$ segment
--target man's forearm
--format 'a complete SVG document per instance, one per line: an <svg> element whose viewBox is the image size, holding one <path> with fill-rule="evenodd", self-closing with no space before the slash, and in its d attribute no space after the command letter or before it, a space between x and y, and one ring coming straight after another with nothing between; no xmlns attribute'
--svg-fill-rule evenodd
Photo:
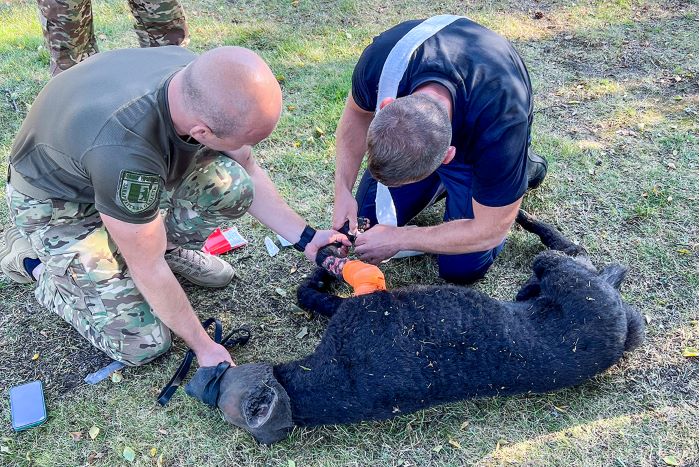
<svg viewBox="0 0 700 467"><path fill-rule="evenodd" d="M130 266L130 271L137 287L152 308L155 315L170 329L185 341L187 345L198 354L213 342L202 326L182 288L170 269L164 259L156 260L156 264L149 267L142 267L138 265Z"/></svg>
<svg viewBox="0 0 700 467"><path fill-rule="evenodd" d="M351 191L357 178L362 161L367 148L366 140L368 129L373 117L372 113L362 113L353 109L354 103L350 101L352 97L350 96L338 125L336 133L336 162L335 185L336 192L341 189Z"/></svg>
<svg viewBox="0 0 700 467"><path fill-rule="evenodd" d="M266 172L256 165L249 168L249 175L253 181L255 188L255 194L253 202L248 212L259 220L265 225L283 237L290 242L295 243L299 240L302 232L306 224L305 220L300 216L283 200Z"/></svg>
<svg viewBox="0 0 700 467"><path fill-rule="evenodd" d="M499 232L481 227L473 220L461 219L434 226L428 227L403 227L398 229L397 239L400 250L412 250L435 254L462 254L489 250L499 245L504 239L507 232Z"/></svg>
<svg viewBox="0 0 700 467"><path fill-rule="evenodd" d="M474 219L462 219L450 221L436 226L415 228L409 227L400 229L398 235L398 241L402 250L414 250L437 254L460 254L490 250L500 244L505 238L516 217L522 198L508 205L499 207L490 207L483 205L472 199Z"/></svg>

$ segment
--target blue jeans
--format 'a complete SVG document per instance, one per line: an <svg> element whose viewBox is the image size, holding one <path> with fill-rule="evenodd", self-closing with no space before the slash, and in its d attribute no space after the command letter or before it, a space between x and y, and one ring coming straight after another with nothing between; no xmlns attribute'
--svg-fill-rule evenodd
<svg viewBox="0 0 700 467"><path fill-rule="evenodd" d="M432 201L446 198L445 221L460 219L474 219L471 201L471 183L472 175L470 170L462 170L457 174L452 172L449 177L442 177L436 172L423 180L399 187L389 188L395 207L398 226L404 226L419 213L430 205ZM483 277L504 246L505 241L495 248L485 251L453 255L438 255L439 276L447 281L459 284L471 283ZM358 205L358 215L369 219L372 226L377 223L375 199L377 186L377 181L365 170L356 194Z"/></svg>

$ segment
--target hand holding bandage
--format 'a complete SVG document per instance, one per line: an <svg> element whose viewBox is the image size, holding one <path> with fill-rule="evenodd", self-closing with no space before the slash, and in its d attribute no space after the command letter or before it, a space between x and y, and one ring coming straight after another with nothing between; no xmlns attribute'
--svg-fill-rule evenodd
<svg viewBox="0 0 700 467"><path fill-rule="evenodd" d="M353 288L355 296L370 293L381 290L386 290L384 275L378 267L358 260L349 260L347 257L348 253L347 248L343 245L331 244L319 250L315 260L317 264L336 277L344 279ZM361 226L368 227L368 223L366 219L359 217L358 221ZM347 221L344 226L339 231L348 235L349 224ZM351 242L355 240L355 236L347 235Z"/></svg>

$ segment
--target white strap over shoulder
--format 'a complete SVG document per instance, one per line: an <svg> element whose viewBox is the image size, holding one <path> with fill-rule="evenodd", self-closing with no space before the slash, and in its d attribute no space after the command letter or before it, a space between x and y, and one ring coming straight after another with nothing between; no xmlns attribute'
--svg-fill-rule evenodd
<svg viewBox="0 0 700 467"><path fill-rule="evenodd" d="M381 72L378 86L377 103L375 113L379 112L381 102L388 97L396 98L398 91L398 87L408 66L411 57L415 51L419 47L428 39L447 26L460 19L466 18L464 16L450 15L439 15L427 19L416 26L397 42L388 55ZM377 187L375 200L377 221L381 224L397 226L396 208L391 197L388 187L377 181ZM423 253L410 251L400 251L393 258L416 255Z"/></svg>
<svg viewBox="0 0 700 467"><path fill-rule="evenodd" d="M383 67L378 85L378 90L376 112L379 112L379 107L382 100L388 97L396 97L399 85L408 66L411 57L417 48L421 46L425 41L447 26L458 20L467 17L454 15L438 15L427 19L416 26L397 42L388 55Z"/></svg>
<svg viewBox="0 0 700 467"><path fill-rule="evenodd" d="M379 107L382 100L388 97L397 97L398 87L408 66L411 57L415 51L419 47L429 38L447 26L460 19L466 18L464 16L450 15L439 15L427 19L416 26L397 42L388 55L381 72L378 89L376 112L380 111ZM378 182L375 201L377 218L378 223L388 225L397 226L396 209L388 189L385 185Z"/></svg>

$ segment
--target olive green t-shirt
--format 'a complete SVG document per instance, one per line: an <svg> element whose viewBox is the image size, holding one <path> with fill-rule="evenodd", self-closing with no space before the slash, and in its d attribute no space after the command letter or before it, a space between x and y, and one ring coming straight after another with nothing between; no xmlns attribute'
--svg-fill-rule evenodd
<svg viewBox="0 0 700 467"><path fill-rule="evenodd" d="M177 46L129 49L99 53L53 78L38 95L19 131L10 154L10 184L24 195L39 199L57 199L94 204L99 212L129 223L146 223L157 216L161 190L178 182L186 172L201 145L188 143L176 134L170 115L167 98L167 85L171 77L195 58L195 54Z"/></svg>

